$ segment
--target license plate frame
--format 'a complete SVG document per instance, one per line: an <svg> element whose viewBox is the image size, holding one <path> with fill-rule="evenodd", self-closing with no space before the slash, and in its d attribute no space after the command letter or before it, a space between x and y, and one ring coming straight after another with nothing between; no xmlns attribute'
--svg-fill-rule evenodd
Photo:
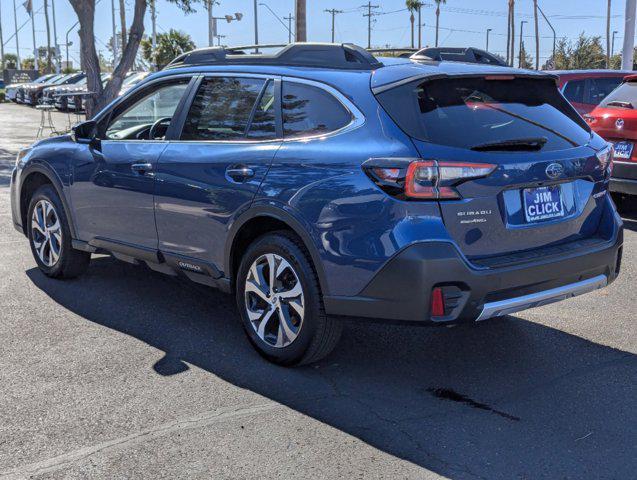
<svg viewBox="0 0 637 480"><path fill-rule="evenodd" d="M527 188L523 189L522 193L525 219L527 223L532 224L563 218L565 215L565 211L562 192L561 185L546 186Z"/></svg>
<svg viewBox="0 0 637 480"><path fill-rule="evenodd" d="M618 142L614 142L614 158L622 160L628 160L631 158L634 147L634 143L627 141L620 141Z"/></svg>

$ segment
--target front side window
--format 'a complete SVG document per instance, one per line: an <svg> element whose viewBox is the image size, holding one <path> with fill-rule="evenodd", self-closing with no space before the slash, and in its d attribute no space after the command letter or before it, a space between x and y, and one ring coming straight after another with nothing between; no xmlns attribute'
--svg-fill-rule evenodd
<svg viewBox="0 0 637 480"><path fill-rule="evenodd" d="M137 96L130 104L124 104L120 111L115 111L112 119L106 129L105 138L114 140L133 139L139 140L160 139L164 137L171 120L188 85L189 77L165 84L160 84L140 93L141 97Z"/></svg>
<svg viewBox="0 0 637 480"><path fill-rule="evenodd" d="M186 119L181 136L181 140L235 140L245 138L255 105L265 84L265 80L252 78L213 77L204 79L193 101ZM265 106L267 111L272 112L272 105L260 105L258 110L262 111Z"/></svg>
<svg viewBox="0 0 637 480"><path fill-rule="evenodd" d="M349 124L352 119L352 115L332 94L318 87L294 82L283 82L282 89L282 109L284 138L295 138L325 134L339 129Z"/></svg>

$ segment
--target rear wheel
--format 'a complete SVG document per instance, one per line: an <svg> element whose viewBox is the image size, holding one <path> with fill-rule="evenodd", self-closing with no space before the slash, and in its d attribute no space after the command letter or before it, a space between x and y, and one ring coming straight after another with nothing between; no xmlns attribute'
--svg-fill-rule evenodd
<svg viewBox="0 0 637 480"><path fill-rule="evenodd" d="M72 249L70 229L61 200L55 190L49 185L44 185L35 192L30 201L27 216L27 232L32 252L40 270L47 276L57 278L73 278L84 272L90 263L90 253Z"/></svg>
<svg viewBox="0 0 637 480"><path fill-rule="evenodd" d="M259 238L251 245L243 256L237 277L237 304L245 331L255 348L270 361L284 365L295 365L315 362L329 354L339 340L342 327L341 322L326 315L323 308L318 280L304 247L295 236L287 232L275 232Z"/></svg>

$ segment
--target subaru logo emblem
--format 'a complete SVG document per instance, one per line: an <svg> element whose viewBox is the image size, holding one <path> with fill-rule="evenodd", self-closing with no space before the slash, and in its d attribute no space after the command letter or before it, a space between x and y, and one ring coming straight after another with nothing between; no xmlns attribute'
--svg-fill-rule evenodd
<svg viewBox="0 0 637 480"><path fill-rule="evenodd" d="M547 176L552 179L558 178L563 173L564 169L562 165L558 163L553 163L549 165L548 165L545 171Z"/></svg>
<svg viewBox="0 0 637 480"><path fill-rule="evenodd" d="M624 120L622 118L618 118L615 123L616 128L618 129L622 129L624 125Z"/></svg>

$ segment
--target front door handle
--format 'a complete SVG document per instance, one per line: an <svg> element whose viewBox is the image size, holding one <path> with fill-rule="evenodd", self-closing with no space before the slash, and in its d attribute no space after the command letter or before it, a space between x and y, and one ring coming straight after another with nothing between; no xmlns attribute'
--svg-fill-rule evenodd
<svg viewBox="0 0 637 480"><path fill-rule="evenodd" d="M133 164L131 165L131 169L136 173L140 175L145 175L151 172L154 166L150 163L136 163L138 164Z"/></svg>
<svg viewBox="0 0 637 480"><path fill-rule="evenodd" d="M226 169L226 174L232 181L237 182L244 182L253 177L255 174L254 170L244 165L234 165Z"/></svg>

